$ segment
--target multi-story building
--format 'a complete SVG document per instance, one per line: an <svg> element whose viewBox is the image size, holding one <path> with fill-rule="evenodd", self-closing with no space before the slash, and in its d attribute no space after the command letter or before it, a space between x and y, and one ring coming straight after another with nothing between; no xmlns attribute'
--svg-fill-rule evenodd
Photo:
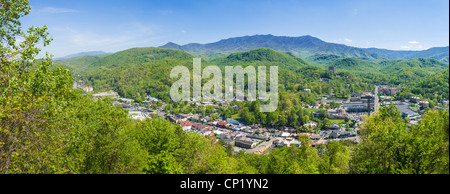
<svg viewBox="0 0 450 194"><path fill-rule="evenodd" d="M251 149L255 147L256 146L256 142L250 140L246 138L237 138L235 141L235 146L244 148L249 149Z"/></svg>
<svg viewBox="0 0 450 194"><path fill-rule="evenodd" d="M332 66L330 66L329 69L331 71L335 74L336 74L336 66L334 65Z"/></svg>

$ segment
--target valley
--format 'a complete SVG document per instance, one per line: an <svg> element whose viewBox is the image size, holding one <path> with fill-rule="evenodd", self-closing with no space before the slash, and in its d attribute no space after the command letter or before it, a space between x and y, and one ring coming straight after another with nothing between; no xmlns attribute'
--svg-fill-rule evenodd
<svg viewBox="0 0 450 194"><path fill-rule="evenodd" d="M90 94L112 90L117 92L114 103L129 110L132 118L139 120L150 118L163 118L178 124L186 131L214 137L221 141L224 147L229 148L238 154L240 150L251 150L250 153L267 154L268 150L296 144L299 135L306 135L316 147L329 141L350 139L354 144L359 142L359 128L368 112L376 112L380 106L388 106L392 104L401 108L403 118L407 119L410 125L417 125L427 108L448 109L448 84L442 83L439 88L432 91L433 95L425 94L414 88L429 83L429 79L437 76L448 81L448 69L448 63L433 59L420 58L387 60L348 57L328 54L317 57L303 59L290 52L281 52L268 48L256 48L227 55L210 58L202 58L202 69L209 65L216 65L223 71L225 66L255 66L277 66L279 70L279 81L280 101L276 112L264 113L258 111L262 101L236 101L201 99L197 102L174 102L169 97L169 89L176 79L169 79L170 70L177 65L183 65L192 71L192 58L199 57L196 52L190 53L178 50L148 47L131 49L101 57L89 63L83 62L95 56L85 56L86 60L78 63L84 68L74 72L75 78L83 81L94 88L93 92L84 90ZM77 63L70 63L63 64L70 69L76 69ZM205 84L210 79L202 79L200 83ZM265 146L256 147L260 142ZM420 101L410 100L417 97ZM263 143L266 139L271 144ZM80 57L73 60L80 61ZM235 91L236 95L242 91ZM271 138L277 139L276 143Z"/></svg>
<svg viewBox="0 0 450 194"><path fill-rule="evenodd" d="M290 192L308 187L321 191L324 184L333 190L344 185L370 187L375 183L359 177L360 182L344 179L339 183L333 175L329 181L309 176L303 179L296 176L271 177L267 174L449 174L449 59L448 40L448 16L448 1L394 3L390 1L379 3L355 2L279 1L156 1L56 1L0 0L0 174L157 174L154 182L139 176L140 182L125 183L116 179L112 188L122 185L127 189L140 187L164 189L215 189L249 186L277 192L286 187ZM12 182L28 185L20 176L8 176L2 183L8 185ZM372 45L409 50L392 50L380 48L360 48L348 45L368 46ZM72 187L99 185L97 181L88 181L82 176L83 182ZM55 182L42 179L46 183L65 184L73 182L63 178ZM257 33L278 33L284 36L261 35ZM297 34L317 34L330 42L308 35ZM209 174L226 174L218 179ZM403 190L395 179L391 184ZM383 176L384 186L390 186Z"/></svg>

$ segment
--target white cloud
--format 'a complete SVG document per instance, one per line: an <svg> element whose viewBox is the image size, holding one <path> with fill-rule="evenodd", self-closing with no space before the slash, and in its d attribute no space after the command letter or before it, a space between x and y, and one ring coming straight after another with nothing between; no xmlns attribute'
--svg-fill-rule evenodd
<svg viewBox="0 0 450 194"><path fill-rule="evenodd" d="M342 39L346 42L352 42L352 40L347 38Z"/></svg>
<svg viewBox="0 0 450 194"><path fill-rule="evenodd" d="M181 30L182 33L186 33L186 31L185 30Z"/></svg>
<svg viewBox="0 0 450 194"><path fill-rule="evenodd" d="M418 41L412 40L413 41L408 41L408 45L405 45L399 47L403 50L423 50L424 48Z"/></svg>
<svg viewBox="0 0 450 194"><path fill-rule="evenodd" d="M50 7L46 7L37 11L39 12L37 13L47 13L51 14L68 13L73 13L78 12L77 10L65 8Z"/></svg>

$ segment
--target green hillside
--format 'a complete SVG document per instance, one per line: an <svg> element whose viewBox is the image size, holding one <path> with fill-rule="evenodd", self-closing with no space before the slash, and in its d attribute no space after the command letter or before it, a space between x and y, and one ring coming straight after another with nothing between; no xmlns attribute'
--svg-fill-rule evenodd
<svg viewBox="0 0 450 194"><path fill-rule="evenodd" d="M331 62L338 59L343 58L343 57L339 55L329 54L316 54L311 56L310 56L306 58L305 59L310 62L315 63L326 63Z"/></svg>
<svg viewBox="0 0 450 194"><path fill-rule="evenodd" d="M182 51L170 49L152 48L134 48L110 55L99 60L89 66L90 71L85 74L84 78L93 86L95 91L103 91L112 89L124 97L137 99L141 99L145 93L168 101L170 97L169 95L170 87L175 80L170 78L170 72L172 68L178 65L186 66L188 69L192 69L192 61L194 56ZM208 65L208 61L202 61L203 64Z"/></svg>
<svg viewBox="0 0 450 194"><path fill-rule="evenodd" d="M336 66L337 72L351 73L362 78L369 83L383 83L396 85L403 84L415 81L440 71L449 67L449 64L444 62L433 59L425 59L419 58L404 60L366 60L354 58L341 58L328 63L322 63L317 65L324 68L334 65Z"/></svg>
<svg viewBox="0 0 450 194"><path fill-rule="evenodd" d="M202 67L213 64L218 66L224 70L224 66L279 66L279 92L300 92L304 89L311 89L312 93L308 98L312 101L315 95L330 94L332 88L338 96L346 96L353 92L372 88L371 83L383 83L395 85L415 82L442 70L448 68L448 64L434 59L422 59L418 58L406 60L367 60L356 58L342 58L337 55L318 54L308 60L315 59L312 65L290 52L281 52L265 48L258 48L247 51L233 53L229 55L215 58L210 61L202 59ZM69 68L74 74L78 75L92 85L95 91L103 91L112 89L125 97L137 99L142 99L145 93L168 101L170 87L175 80L169 78L171 69L178 65L183 65L192 70L192 59L196 57L186 52L178 50L149 47L147 48L134 48L108 55L98 56L85 56L55 61ZM334 64L338 70L336 76L327 68ZM318 78L329 78L330 82L320 82Z"/></svg>
<svg viewBox="0 0 450 194"><path fill-rule="evenodd" d="M86 80L91 83L96 91L100 91L112 89L118 92L121 96L138 99L146 93L158 98L168 101L169 97L170 86L177 79L170 79L170 72L172 68L178 65L182 65L187 67L192 71L192 61L195 56L179 50L155 48L141 48L137 49L130 49L113 54L95 62L89 66L90 70L85 76ZM241 65L245 66L250 65L267 65L271 66L275 65L280 67L279 72L282 85L291 85L294 83L301 82L302 78L292 71L288 71L287 68L298 71L300 66L306 66L307 63L300 59L293 56L268 49L256 49L251 51L234 54L216 60L210 63L206 60L202 60L202 68L212 64L211 63L218 65L219 67Z"/></svg>
<svg viewBox="0 0 450 194"><path fill-rule="evenodd" d="M97 61L90 66L95 67L103 67L110 68L122 66L127 66L146 63L147 62L162 60L169 59L192 60L193 56L192 55L182 51L170 49L163 49L152 47L147 47L143 48L134 48L118 52L111 55L106 56L101 60Z"/></svg>
<svg viewBox="0 0 450 194"><path fill-rule="evenodd" d="M291 54L286 54L279 52L276 51L272 49L262 48L257 48L249 51L235 53L231 54L226 57L225 57L228 62L243 62L264 61L274 62L287 63L304 63L301 65L305 65L306 62L305 62L299 58L296 57Z"/></svg>
<svg viewBox="0 0 450 194"><path fill-rule="evenodd" d="M81 77L89 84L91 84L96 92L110 90L118 92L121 96L142 101L145 93L169 102L169 93L171 85L178 79L170 79L170 72L172 68L178 65L182 65L187 67L192 71L192 60L195 56L179 50L155 48L135 48L109 55L98 60L88 66L88 71ZM371 85L363 83L357 76L339 77L335 76L331 72L321 68L310 65L302 59L294 56L292 53L283 53L269 49L253 49L253 50L231 54L227 56L215 59L210 62L202 58L202 68L212 64L217 65L224 70L224 66L234 66L238 65L245 66L279 66L279 92L302 93L303 98L311 104L318 94L329 94L333 88L336 94L340 96L347 96L352 92L356 92L365 89L371 89ZM328 82L320 82L319 79L323 77L332 79ZM303 90L307 88L312 90L311 94L304 94ZM209 79L203 79L204 84Z"/></svg>
<svg viewBox="0 0 450 194"><path fill-rule="evenodd" d="M354 58L341 58L343 59L338 59L332 62L331 65L335 65L337 69L347 70L352 71L368 71L379 70L379 67L376 62L372 61L365 60Z"/></svg>
<svg viewBox="0 0 450 194"><path fill-rule="evenodd" d="M123 66L129 66L146 63L151 61L155 61L169 59L188 60L192 60L193 56L185 52L177 50L169 49L163 49L152 47L145 47L143 48L135 48L129 49L112 54L102 55L90 55L58 60L54 60L56 64L61 64L71 70L76 74L84 74L90 71L96 70L100 68L105 69Z"/></svg>
<svg viewBox="0 0 450 194"><path fill-rule="evenodd" d="M299 69L299 68L304 66L309 65L307 62L302 59L295 56L291 53L283 53L276 51L272 49L262 48L258 48L247 51L234 53L227 56L218 58L211 60L211 63L215 64L219 66L233 66L240 65L245 66L252 65L259 66L264 65L268 65L277 66L284 69L293 70Z"/></svg>
<svg viewBox="0 0 450 194"><path fill-rule="evenodd" d="M434 99L438 101L445 99L449 99L449 68L447 68L431 75L425 77L415 82L412 82L405 85L403 90L401 94L399 94L400 98L407 98L411 96L418 96L424 99Z"/></svg>
<svg viewBox="0 0 450 194"><path fill-rule="evenodd" d="M418 123L410 125L409 119L403 119L400 111L394 106L380 107L376 113L363 118L358 127L358 145L343 139L336 141L329 138L326 144L316 145L307 134L294 137L300 144L273 148L261 154L249 153L245 150L235 153L233 147L222 139L218 141L213 134L204 136L196 132L183 130L181 125L162 118L132 119L127 109L113 105L112 99L93 99L80 90L73 89L73 72L61 65L55 66L50 54L40 59L36 59L42 49L37 46L47 46L51 40L46 26L22 28L20 18L30 13L31 7L28 1L18 1L0 0L0 84L0 174L236 174L274 174L449 174L449 109L427 109ZM122 96L141 100L144 92L165 100L165 113L193 112L217 118L219 114L228 118L238 118L245 123L269 126L269 134L265 133L273 141L271 129L276 133L282 132L284 127L292 127L298 131L311 119L318 121L318 126L326 127L328 119L314 119L310 109L304 109L304 104L315 104L316 94L328 94L332 88L338 97L364 89L373 88L371 82L386 79L393 82L407 81L414 77L414 82L405 82L405 95L414 94L426 98L448 98L448 64L429 60L417 59L393 61L338 60L340 69L337 75L323 68L311 65L287 53L259 49L230 55L213 62L222 65L275 65L279 67L280 90L278 109L273 112L259 112L261 102L234 102L228 107L199 106L195 108L192 104L172 102L168 100L168 88L173 81L168 75L173 66L183 65L192 70L192 55L182 51L156 48L136 48L98 58L93 57L75 58L61 63L79 72L84 80L93 84L96 91L114 89ZM214 181L192 180L192 187L184 189L177 179L166 184L185 191L204 191L205 184L215 186ZM280 191L270 177L266 179L251 179L254 184L245 184L254 189L263 188ZM22 180L14 180L15 175L1 182L6 191L13 182L24 185ZM304 184L304 182L290 176L291 182L274 181L282 183L281 187ZM311 177L313 181L329 186L328 182ZM260 142L259 146L272 146L272 142ZM205 66L213 64L205 60L201 62ZM346 180L351 189L355 182ZM302 91L306 87L311 89L311 93ZM93 180L91 185L103 186ZM128 190L138 184L126 185ZM431 187L444 184L434 182ZM368 186L374 186L372 182L366 181ZM368 72L360 71L365 66ZM239 179L244 188L244 179ZM322 108L321 114L328 112ZM30 188L37 188L25 183ZM268 184L267 188L260 183Z"/></svg>
<svg viewBox="0 0 450 194"><path fill-rule="evenodd" d="M87 72L90 68L90 65L105 57L107 55L89 55L85 56L82 56L64 59L57 60L53 60L55 64L60 64L72 71L75 74L83 74Z"/></svg>

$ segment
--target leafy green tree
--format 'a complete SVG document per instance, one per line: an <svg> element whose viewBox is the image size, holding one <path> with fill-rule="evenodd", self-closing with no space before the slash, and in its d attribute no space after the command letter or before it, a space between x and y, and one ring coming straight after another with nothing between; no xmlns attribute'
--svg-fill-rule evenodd
<svg viewBox="0 0 450 194"><path fill-rule="evenodd" d="M55 67L49 55L45 58L38 60L34 57L41 51L36 45L41 42L45 46L51 42L45 27L30 27L25 33L21 28L19 19L30 12L30 7L27 0L2 0L0 6L1 37L0 54L1 59L0 82L0 173L140 173L142 168L142 152L135 141L126 134L130 126L130 121L123 110L110 106L110 101L106 102L101 100L94 102L80 92L72 89L73 80L70 72L61 66Z"/></svg>
<svg viewBox="0 0 450 194"><path fill-rule="evenodd" d="M110 107L111 100L99 100L95 102L85 98L80 105L76 107L74 112L70 115L72 128L66 143L65 155L71 158L71 168L70 169L72 173L91 174L126 173L140 173L145 165L146 154L137 141L131 134L133 128L131 119L127 118L127 111L119 107Z"/></svg>
<svg viewBox="0 0 450 194"><path fill-rule="evenodd" d="M320 154L321 162L319 166L320 172L324 174L345 174L349 172L349 162L351 159L350 148L341 144L341 143L337 141L333 141L319 148L319 150L323 150Z"/></svg>
<svg viewBox="0 0 450 194"><path fill-rule="evenodd" d="M309 119L305 114L304 116L304 112L301 105L300 107L299 105L299 108L297 112L298 119L298 123L301 127L302 126L306 123L304 122L308 122ZM306 120L307 118L308 120Z"/></svg>
<svg viewBox="0 0 450 194"><path fill-rule="evenodd" d="M324 118L322 122L322 130L326 130L328 126L329 127L330 126L330 122L328 118Z"/></svg>
<svg viewBox="0 0 450 194"><path fill-rule="evenodd" d="M299 122L298 121L299 119L297 113L294 109L291 109L288 116L288 126L296 127L297 126Z"/></svg>
<svg viewBox="0 0 450 194"><path fill-rule="evenodd" d="M323 120L323 119L327 118L327 110L325 109L320 109L319 114L319 119Z"/></svg>
<svg viewBox="0 0 450 194"><path fill-rule="evenodd" d="M439 112L434 110L427 111L417 127L413 126L409 128L406 122L404 122L399 112L395 106L381 107L378 112L369 117L365 118L361 131L362 143L356 147L355 151L352 157L350 168L350 173L373 173L377 174L412 173L416 174L431 173L449 173L448 168L448 111L443 111Z"/></svg>
<svg viewBox="0 0 450 194"><path fill-rule="evenodd" d="M21 28L20 18L28 14L31 8L26 0L1 0L0 5L0 105L0 173L66 173L67 169L58 158L63 155L63 138L68 126L63 123L58 123L63 119L54 119L61 115L68 102L66 98L73 97L70 91L71 76L67 70L60 68L51 69L51 59L49 55L39 61L34 58L41 50L35 46L41 42L45 47L52 40L48 36L47 27L30 27L26 32Z"/></svg>

